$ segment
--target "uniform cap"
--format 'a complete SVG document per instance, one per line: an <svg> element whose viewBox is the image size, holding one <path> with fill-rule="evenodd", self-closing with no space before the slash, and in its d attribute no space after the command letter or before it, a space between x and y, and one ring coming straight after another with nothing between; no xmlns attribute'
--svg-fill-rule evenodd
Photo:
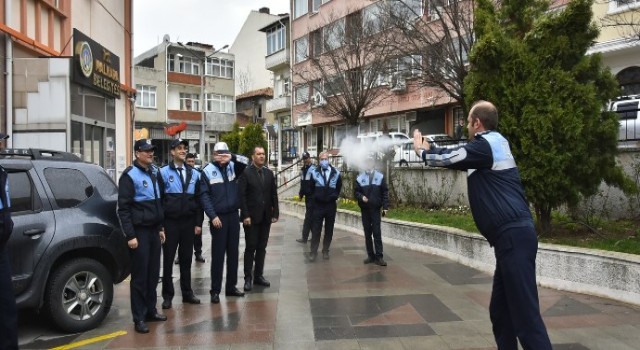
<svg viewBox="0 0 640 350"><path fill-rule="evenodd" d="M134 151L143 151L154 150L157 148L151 143L151 139L140 139L135 142L134 147Z"/></svg>
<svg viewBox="0 0 640 350"><path fill-rule="evenodd" d="M214 145L214 149L213 151L220 154L229 153L230 153L228 146L225 142L218 142Z"/></svg>
<svg viewBox="0 0 640 350"><path fill-rule="evenodd" d="M182 144L186 147L190 146L189 145L187 140L184 140L180 138L176 139L174 139L170 144L170 148L173 149L179 145Z"/></svg>
<svg viewBox="0 0 640 350"><path fill-rule="evenodd" d="M306 151L305 150L302 154L302 159L306 159L310 158L310 154Z"/></svg>

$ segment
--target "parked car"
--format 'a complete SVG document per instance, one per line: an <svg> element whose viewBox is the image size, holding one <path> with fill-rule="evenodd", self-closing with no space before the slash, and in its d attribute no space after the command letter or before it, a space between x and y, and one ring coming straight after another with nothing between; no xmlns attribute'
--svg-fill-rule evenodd
<svg viewBox="0 0 640 350"><path fill-rule="evenodd" d="M83 162L79 157L70 153L32 149L6 149L0 152L0 164L7 170L10 187L11 210L14 223L13 233L7 245L12 269L12 281L17 303L20 308L39 309L51 319L51 324L66 332L82 332L96 327L102 322L111 308L114 291L113 285L124 280L130 271L130 260L125 237L122 233L116 211L118 193L116 184L100 166Z"/></svg>
<svg viewBox="0 0 640 350"><path fill-rule="evenodd" d="M408 141L401 146L399 150L397 150L394 159L394 163L398 166L420 165L424 165L424 162L415 153L413 146L413 141ZM461 141L453 139L452 137L446 134L429 134L423 136L423 140L429 143L432 147L447 148L454 148L462 144Z"/></svg>
<svg viewBox="0 0 640 350"><path fill-rule="evenodd" d="M617 113L619 117L620 123L618 140L622 142L629 141L635 141L640 140L640 95L636 95L632 96L623 97L616 101L611 102L610 106L610 110Z"/></svg>

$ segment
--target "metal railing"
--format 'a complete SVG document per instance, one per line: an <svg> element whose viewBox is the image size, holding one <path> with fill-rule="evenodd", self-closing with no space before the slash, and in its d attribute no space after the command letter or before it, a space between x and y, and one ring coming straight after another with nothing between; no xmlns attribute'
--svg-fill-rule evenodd
<svg viewBox="0 0 640 350"><path fill-rule="evenodd" d="M289 184L300 177L300 172L302 159L297 159L297 160L280 171L276 172L276 179L278 191L282 186L283 187Z"/></svg>

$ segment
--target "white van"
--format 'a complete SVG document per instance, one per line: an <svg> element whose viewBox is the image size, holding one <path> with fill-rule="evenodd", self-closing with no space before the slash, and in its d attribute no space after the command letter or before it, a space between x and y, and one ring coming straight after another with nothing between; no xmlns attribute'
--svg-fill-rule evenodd
<svg viewBox="0 0 640 350"><path fill-rule="evenodd" d="M617 113L619 118L620 124L618 140L622 142L627 141L635 141L640 140L640 95L636 95L632 96L627 96L619 98L617 101L613 101L610 105L610 110Z"/></svg>

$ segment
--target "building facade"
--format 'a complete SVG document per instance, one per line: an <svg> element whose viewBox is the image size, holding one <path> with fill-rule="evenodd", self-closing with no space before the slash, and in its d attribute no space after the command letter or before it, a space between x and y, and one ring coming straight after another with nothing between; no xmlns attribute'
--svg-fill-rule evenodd
<svg viewBox="0 0 640 350"><path fill-rule="evenodd" d="M135 112L135 138L149 137L157 147L156 162L161 165L169 160L169 140L179 137L188 140L190 145L189 151L198 154L198 158L205 162L210 160L214 144L220 139L220 133L231 131L235 120L235 100L234 96L235 58L233 54L222 52L211 45L191 42L185 44L171 42L169 37L165 36L162 43L136 57L134 71L137 93Z"/></svg>
<svg viewBox="0 0 640 350"><path fill-rule="evenodd" d="M298 130L300 137L300 149L308 150L313 156L326 149L337 154L341 141L347 136L347 128L344 121L335 116L327 115L318 99L322 96L317 96L322 85L327 83L310 84L299 79L297 72L311 71L310 58L319 59L325 52L327 36L334 35L336 26L343 28L345 33L354 25L364 25L364 21L376 21L378 16L383 16L379 3L365 0L291 0L292 15L290 24L292 43L291 65L293 78L292 117L291 125ZM457 119L465 119L462 110L453 99L437 88L421 86L410 76L400 81L394 77L393 72L379 77L376 89L386 89L377 103L371 105L363 114L358 125L358 134L369 134L383 131L404 133L410 136L414 128L419 128L424 134L448 133L452 136ZM420 17L428 15L423 2L416 2L418 7L413 8ZM394 62L399 66L403 64L405 58L397 57Z"/></svg>
<svg viewBox="0 0 640 350"><path fill-rule="evenodd" d="M133 96L131 67L132 57L132 0L101 1L97 7L90 2L63 0L23 0L0 2L1 27L3 34L0 45L0 54L7 59L2 60L0 124L2 131L12 134L7 146L15 148L38 148L73 152L86 161L103 166L115 180L130 162L132 145L130 126Z"/></svg>

